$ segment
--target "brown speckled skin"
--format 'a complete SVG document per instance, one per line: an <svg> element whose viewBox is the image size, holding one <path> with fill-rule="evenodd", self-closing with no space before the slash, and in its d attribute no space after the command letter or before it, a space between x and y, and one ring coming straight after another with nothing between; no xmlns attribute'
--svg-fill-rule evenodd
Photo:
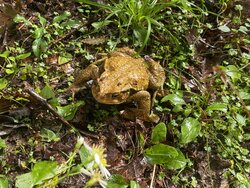
<svg viewBox="0 0 250 188"><path fill-rule="evenodd" d="M103 64L99 67L93 64L89 65L86 69L81 70L78 76L71 87L73 91L83 86L85 82L92 79L93 80L92 89L92 93L94 98L99 102L105 104L120 104L126 102L131 102L133 101L137 103L137 108L132 108L126 109L123 113L124 117L134 120L136 118L147 121L152 122L157 122L160 118L154 114L150 114L151 102L151 96L147 89L156 90L163 86L165 79L165 73L163 67L157 62L149 58L148 58L146 62L143 58L135 58L132 56L136 53L131 49L124 47L125 48L120 48L113 52L108 55Z"/></svg>

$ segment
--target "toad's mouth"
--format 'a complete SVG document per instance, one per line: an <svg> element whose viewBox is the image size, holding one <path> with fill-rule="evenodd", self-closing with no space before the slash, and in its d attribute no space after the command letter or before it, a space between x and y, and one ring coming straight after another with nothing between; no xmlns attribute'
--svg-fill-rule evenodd
<svg viewBox="0 0 250 188"><path fill-rule="evenodd" d="M128 91L123 91L121 92L117 93L119 92L113 93L109 93L102 95L105 96L107 98L114 99L112 100L119 99L128 95L129 95L130 92Z"/></svg>
<svg viewBox="0 0 250 188"><path fill-rule="evenodd" d="M92 94L95 99L99 102L105 104L120 104L126 102L126 101L130 94L130 91L126 91L110 93L101 93L99 87L97 86L92 86Z"/></svg>

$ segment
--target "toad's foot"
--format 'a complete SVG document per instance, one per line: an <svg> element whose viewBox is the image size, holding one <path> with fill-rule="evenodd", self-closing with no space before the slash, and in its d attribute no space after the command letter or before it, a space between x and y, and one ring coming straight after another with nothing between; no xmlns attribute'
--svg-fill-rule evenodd
<svg viewBox="0 0 250 188"><path fill-rule="evenodd" d="M145 121L158 123L159 119L160 119L156 114L150 113L151 103L151 97L149 92L145 91L140 91L130 96L127 102L136 102L137 104L137 108L129 108L124 110L122 114L125 118L129 119L134 120L137 118Z"/></svg>
<svg viewBox="0 0 250 188"><path fill-rule="evenodd" d="M146 114L144 110L140 109L128 108L130 109L127 109L121 112L122 116L127 119L133 120L133 121L137 119L144 120L142 121L152 122L156 123L159 122L160 119L158 115L152 113L150 114Z"/></svg>

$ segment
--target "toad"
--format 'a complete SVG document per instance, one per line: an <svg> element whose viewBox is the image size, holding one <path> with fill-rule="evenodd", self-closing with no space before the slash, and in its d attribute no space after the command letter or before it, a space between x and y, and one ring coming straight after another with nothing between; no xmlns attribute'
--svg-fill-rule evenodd
<svg viewBox="0 0 250 188"><path fill-rule="evenodd" d="M101 65L91 64L86 68L80 71L70 89L74 93L82 87L87 81L92 80L92 95L99 103L108 104L117 104L134 102L137 106L133 108L128 108L123 111L122 114L125 118L132 120L139 119L150 122L158 122L159 118L157 115L151 112L151 95L148 89L155 92L164 85L165 75L164 68L159 63L148 57L144 58L135 58L136 52L129 48L125 47L123 48L119 48L107 55L107 57L101 60Z"/></svg>

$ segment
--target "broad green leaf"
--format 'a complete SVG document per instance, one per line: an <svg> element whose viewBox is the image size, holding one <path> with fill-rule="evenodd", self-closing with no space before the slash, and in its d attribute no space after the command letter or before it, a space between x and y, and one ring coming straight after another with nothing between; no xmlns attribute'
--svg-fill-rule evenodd
<svg viewBox="0 0 250 188"><path fill-rule="evenodd" d="M201 129L201 125L199 121L198 120L191 117L187 117L189 118L184 119L183 124L182 122L181 128L180 143L185 144L186 144L194 140L199 134Z"/></svg>
<svg viewBox="0 0 250 188"><path fill-rule="evenodd" d="M17 61L18 60L21 60L26 58L30 56L31 55L30 51L29 53L21 54L16 56Z"/></svg>
<svg viewBox="0 0 250 188"><path fill-rule="evenodd" d="M190 107L186 107L184 111L185 118L186 117L188 117L192 111L192 108Z"/></svg>
<svg viewBox="0 0 250 188"><path fill-rule="evenodd" d="M55 95L55 94L52 88L48 85L47 85L41 90L40 94L43 98L47 99L50 105L52 105L53 108L56 108L57 105L58 107L59 103L59 102Z"/></svg>
<svg viewBox="0 0 250 188"><path fill-rule="evenodd" d="M15 63L16 59L14 56L9 56L8 59L13 62Z"/></svg>
<svg viewBox="0 0 250 188"><path fill-rule="evenodd" d="M221 31L226 33L231 31L229 27L225 25L223 25L217 28L220 30L221 30Z"/></svg>
<svg viewBox="0 0 250 188"><path fill-rule="evenodd" d="M246 124L246 118L242 116L242 115L237 113L235 119L236 117L236 120L240 125L245 126Z"/></svg>
<svg viewBox="0 0 250 188"><path fill-rule="evenodd" d="M44 27L46 26L46 19L39 14L38 15L39 21L43 28Z"/></svg>
<svg viewBox="0 0 250 188"><path fill-rule="evenodd" d="M228 65L226 68L226 73L230 78L231 76L232 81L235 82L241 78L241 73L240 73L238 68L236 66L232 65Z"/></svg>
<svg viewBox="0 0 250 188"><path fill-rule="evenodd" d="M0 54L0 57L6 58L9 57L10 51L4 51L4 52Z"/></svg>
<svg viewBox="0 0 250 188"><path fill-rule="evenodd" d="M28 26L32 26L32 23L24 17L20 15L16 15L14 19L13 19L15 23L23 23Z"/></svg>
<svg viewBox="0 0 250 188"><path fill-rule="evenodd" d="M68 18L71 14L69 11L64 11L63 13L59 15L54 17L53 22L54 23L59 23L64 20Z"/></svg>
<svg viewBox="0 0 250 188"><path fill-rule="evenodd" d="M246 100L250 99L250 93L244 91L240 91L239 94L241 99Z"/></svg>
<svg viewBox="0 0 250 188"><path fill-rule="evenodd" d="M48 47L48 44L46 40L42 39L41 42L41 46L40 44L41 51L42 53L46 51Z"/></svg>
<svg viewBox="0 0 250 188"><path fill-rule="evenodd" d="M4 175L0 175L0 188L8 188L9 182L8 183L8 178Z"/></svg>
<svg viewBox="0 0 250 188"><path fill-rule="evenodd" d="M67 27L68 29L75 28L79 27L81 24L82 23L78 20L74 20L70 19L71 20L66 21L61 24L62 27Z"/></svg>
<svg viewBox="0 0 250 188"><path fill-rule="evenodd" d="M206 110L207 111L221 111L226 113L228 108L227 109L227 104L225 103L214 103L210 105L209 105Z"/></svg>
<svg viewBox="0 0 250 188"><path fill-rule="evenodd" d="M44 98L48 100L49 104L54 108L56 108L59 104L59 102L55 95L54 91L53 91L52 87L51 87L48 85L44 86L44 87L39 94Z"/></svg>
<svg viewBox="0 0 250 188"><path fill-rule="evenodd" d="M89 159L90 154L91 155L88 149L84 146L82 146L79 151L79 154L81 161L82 164L85 165L88 163L90 162L88 161Z"/></svg>
<svg viewBox="0 0 250 188"><path fill-rule="evenodd" d="M59 135L57 135L51 130L44 128L42 128L41 133L42 141L50 142L53 141L59 141L60 139L61 138L57 136Z"/></svg>
<svg viewBox="0 0 250 188"><path fill-rule="evenodd" d="M15 65L11 63L9 64L7 64L6 67L11 69L15 67Z"/></svg>
<svg viewBox="0 0 250 188"><path fill-rule="evenodd" d="M170 94L166 96L161 99L161 102L165 102L169 101L172 103L170 104L177 105L182 105L186 104L182 97L176 94Z"/></svg>
<svg viewBox="0 0 250 188"><path fill-rule="evenodd" d="M236 5L235 5L234 9L238 11L242 11L243 10L243 6L238 4Z"/></svg>
<svg viewBox="0 0 250 188"><path fill-rule="evenodd" d="M109 20L103 20L105 21L96 22L92 23L92 25L95 29L99 30L97 29L100 29L105 26L109 25L109 24L113 22Z"/></svg>
<svg viewBox="0 0 250 188"><path fill-rule="evenodd" d="M247 27L243 26L240 26L239 31L245 34L247 34L248 30L249 31Z"/></svg>
<svg viewBox="0 0 250 188"><path fill-rule="evenodd" d="M250 134L246 133L245 135L244 133L244 139L248 141L249 139L250 141Z"/></svg>
<svg viewBox="0 0 250 188"><path fill-rule="evenodd" d="M236 177L240 182L244 184L243 188L249 188L250 186L250 182L246 175L245 175L241 173L237 173L236 176Z"/></svg>
<svg viewBox="0 0 250 188"><path fill-rule="evenodd" d="M7 146L5 142L6 141L1 138L0 139L0 150L7 147Z"/></svg>
<svg viewBox="0 0 250 188"><path fill-rule="evenodd" d="M244 64L247 64L249 62L250 58L250 54L248 53L242 52L241 57L242 55L241 60Z"/></svg>
<svg viewBox="0 0 250 188"><path fill-rule="evenodd" d="M37 28L36 28L33 34L33 36L35 39L39 39L42 38L43 34L44 36L44 29L40 27L39 27Z"/></svg>
<svg viewBox="0 0 250 188"><path fill-rule="evenodd" d="M43 39L39 38L35 40L34 40L32 44L32 48L33 52L35 55L35 56L39 57L41 53L41 47L40 49L41 44L41 40Z"/></svg>
<svg viewBox="0 0 250 188"><path fill-rule="evenodd" d="M13 69L5 69L5 72L9 75L14 73L16 71Z"/></svg>
<svg viewBox="0 0 250 188"><path fill-rule="evenodd" d="M49 99L48 102L53 108L58 108L56 107L60 105L58 98L54 97L56 98Z"/></svg>
<svg viewBox="0 0 250 188"><path fill-rule="evenodd" d="M61 55L60 55L58 59L58 64L61 65L68 62L72 59L72 55L69 53L65 53Z"/></svg>
<svg viewBox="0 0 250 188"><path fill-rule="evenodd" d="M128 184L125 180L121 175L115 175L117 174L113 175L109 178L109 179L107 183L107 187L105 188L128 188Z"/></svg>
<svg viewBox="0 0 250 188"><path fill-rule="evenodd" d="M57 170L58 167L57 162L53 161L40 161L42 162L37 162L34 166L31 172L32 182L35 185L37 185L41 183L45 180L52 178L55 176L56 176Z"/></svg>
<svg viewBox="0 0 250 188"><path fill-rule="evenodd" d="M171 162L171 160L178 156L178 152L174 147L162 144L157 144L145 150L145 155L148 161L152 164L165 164Z"/></svg>
<svg viewBox="0 0 250 188"><path fill-rule="evenodd" d="M176 113L183 111L183 109L182 105L175 105L173 109L171 110Z"/></svg>
<svg viewBox="0 0 250 188"><path fill-rule="evenodd" d="M167 129L165 123L162 122L158 124L153 128L151 136L151 139L152 143L156 144L161 142L165 140L166 138Z"/></svg>
<svg viewBox="0 0 250 188"><path fill-rule="evenodd" d="M179 155L174 158L168 163L163 164L163 166L169 169L174 170L178 169L183 168L186 166L187 161L184 155L181 151L177 149L178 154Z"/></svg>
<svg viewBox="0 0 250 188"><path fill-rule="evenodd" d="M47 85L45 86L44 87L39 94L44 98L47 99L49 104L54 108L56 108L59 104L59 100L57 99L53 90L51 86Z"/></svg>
<svg viewBox="0 0 250 188"><path fill-rule="evenodd" d="M140 188L140 186L137 182L133 181L130 181L130 188Z"/></svg>
<svg viewBox="0 0 250 188"><path fill-rule="evenodd" d="M46 99L50 99L55 97L55 94L52 88L53 87L51 87L48 85L46 85L41 91L39 94L44 98Z"/></svg>
<svg viewBox="0 0 250 188"><path fill-rule="evenodd" d="M86 103L83 101L78 101L78 102L74 104L70 104L66 106L60 107L62 106L57 106L57 110L59 114L65 118L67 120L72 120L74 118L75 114L80 106L84 105Z"/></svg>
<svg viewBox="0 0 250 188"><path fill-rule="evenodd" d="M4 78L0 78L0 90L6 88L7 84L8 86L8 81Z"/></svg>
<svg viewBox="0 0 250 188"><path fill-rule="evenodd" d="M15 187L18 188L32 188L34 184L32 182L32 178L31 173L24 173L26 174L18 175L16 178Z"/></svg>
<svg viewBox="0 0 250 188"><path fill-rule="evenodd" d="M32 44L32 49L35 55L35 56L39 57L43 51L44 52L45 52L48 46L47 42L41 38L38 38L34 40Z"/></svg>

